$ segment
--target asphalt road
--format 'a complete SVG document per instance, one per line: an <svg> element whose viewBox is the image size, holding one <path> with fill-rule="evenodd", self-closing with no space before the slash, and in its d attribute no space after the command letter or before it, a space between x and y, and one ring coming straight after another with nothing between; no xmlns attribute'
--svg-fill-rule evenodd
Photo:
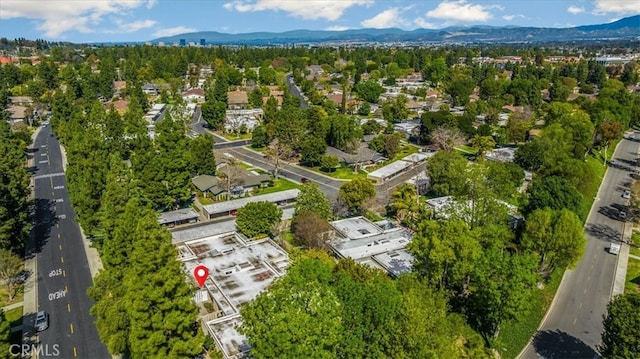
<svg viewBox="0 0 640 359"><path fill-rule="evenodd" d="M588 244L583 258L575 269L567 271L557 292L555 300L540 328L522 354L520 358L598 358L596 347L601 341L602 322L614 283L617 256L609 254L607 250L611 241L619 241L622 237L624 222L618 219L618 213L622 210L626 210L626 200L622 198L623 191L629 187L638 156L639 142L624 139L618 145L596 198L585 226L585 232Z"/></svg>
<svg viewBox="0 0 640 359"><path fill-rule="evenodd" d="M31 248L37 258L37 309L49 312L49 328L38 334L39 343L52 349L55 344L59 349L59 358L110 358L108 351L99 339L93 318L88 314L92 303L86 293L92 281L79 227L75 220L75 213L71 205L62 166L62 157L57 139L51 135L50 126L41 130L34 143L35 167L34 175L35 189L35 243Z"/></svg>
<svg viewBox="0 0 640 359"><path fill-rule="evenodd" d="M305 100L301 92L295 84L293 80L293 75L289 73L286 77L286 81L291 93L296 96L300 97L300 108L304 110L308 107L308 105Z"/></svg>

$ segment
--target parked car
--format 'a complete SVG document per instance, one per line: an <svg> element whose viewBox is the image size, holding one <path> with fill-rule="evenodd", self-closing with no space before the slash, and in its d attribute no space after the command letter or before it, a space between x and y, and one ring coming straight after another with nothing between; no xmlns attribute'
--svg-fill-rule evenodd
<svg viewBox="0 0 640 359"><path fill-rule="evenodd" d="M623 198L628 199L630 198L631 194L630 190L625 190L623 194L622 195Z"/></svg>
<svg viewBox="0 0 640 359"><path fill-rule="evenodd" d="M309 181L306 177L302 177L301 179L301 183L305 184L306 183Z"/></svg>
<svg viewBox="0 0 640 359"><path fill-rule="evenodd" d="M39 332L46 330L49 326L49 314L44 311L38 311L36 315L35 322L34 327L35 325L36 330Z"/></svg>
<svg viewBox="0 0 640 359"><path fill-rule="evenodd" d="M620 211L618 214L618 215L621 220L625 220L627 217L627 213L624 211Z"/></svg>

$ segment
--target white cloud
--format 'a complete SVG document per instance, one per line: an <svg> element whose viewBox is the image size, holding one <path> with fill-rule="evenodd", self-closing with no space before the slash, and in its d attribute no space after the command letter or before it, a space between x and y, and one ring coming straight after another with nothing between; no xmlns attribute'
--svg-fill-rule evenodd
<svg viewBox="0 0 640 359"><path fill-rule="evenodd" d="M398 27L407 25L407 21L400 16L401 12L399 8L396 7L385 10L371 18L362 21L361 25L366 28L387 28Z"/></svg>
<svg viewBox="0 0 640 359"><path fill-rule="evenodd" d="M635 14L640 13L640 1L634 0L595 0L595 8L593 13L597 15L602 15L610 13L625 14Z"/></svg>
<svg viewBox="0 0 640 359"><path fill-rule="evenodd" d="M509 15L505 15L501 17L506 21L512 21L517 18L525 18L525 16L521 14L513 14Z"/></svg>
<svg viewBox="0 0 640 359"><path fill-rule="evenodd" d="M154 32L153 36L158 37L164 37L176 35L184 33L194 32L198 30L195 29L182 26L178 26L176 27L160 29L155 32Z"/></svg>
<svg viewBox="0 0 640 359"><path fill-rule="evenodd" d="M437 25L433 23L428 22L424 19L420 17L414 20L413 23L420 28L429 29L436 29L437 27Z"/></svg>
<svg viewBox="0 0 640 359"><path fill-rule="evenodd" d="M69 31L73 30L81 32L92 32L92 28L101 21L104 15L121 15L141 6L153 7L155 0L102 0L98 1L58 0L50 0L46 1L0 1L0 19L23 18L34 19L41 22L36 27L43 32L46 37L57 38Z"/></svg>
<svg viewBox="0 0 640 359"><path fill-rule="evenodd" d="M486 10L494 8L501 10L505 9L498 6L485 6L477 4L471 4L464 0L459 0L457 1L443 1L434 9L427 12L426 16L430 18L444 19L449 20L466 21L470 22L475 21L486 21L492 18L492 15Z"/></svg>
<svg viewBox="0 0 640 359"><path fill-rule="evenodd" d="M151 20L143 20L126 23L119 19L113 20L118 26L119 32L135 32L139 30L151 27L155 25L157 21Z"/></svg>
<svg viewBox="0 0 640 359"><path fill-rule="evenodd" d="M575 6L571 5L573 6L569 6L567 9L568 12L575 15L577 14L584 13L585 11L584 7L579 7Z"/></svg>
<svg viewBox="0 0 640 359"><path fill-rule="evenodd" d="M312 1L290 0L234 0L224 4L223 7L228 10L242 12L265 11L269 10L274 11L283 11L300 18L308 20L323 19L334 21L340 18L347 9L353 6L360 5L368 5L373 4L373 0L316 0Z"/></svg>
<svg viewBox="0 0 640 359"><path fill-rule="evenodd" d="M333 26L331 26L326 29L328 31L343 31L348 30L351 28L347 26L343 26L335 25Z"/></svg>

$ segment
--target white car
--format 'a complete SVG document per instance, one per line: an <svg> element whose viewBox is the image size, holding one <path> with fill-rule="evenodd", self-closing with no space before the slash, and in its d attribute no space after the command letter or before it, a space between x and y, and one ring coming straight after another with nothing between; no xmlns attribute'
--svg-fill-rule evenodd
<svg viewBox="0 0 640 359"><path fill-rule="evenodd" d="M37 331L40 332L46 330L49 326L49 315L44 311L40 311L38 312L37 312L34 325Z"/></svg>
<svg viewBox="0 0 640 359"><path fill-rule="evenodd" d="M627 217L627 213L625 211L621 211L618 214L618 216L621 220L625 220Z"/></svg>
<svg viewBox="0 0 640 359"><path fill-rule="evenodd" d="M625 190L623 194L622 193L622 198L626 199L630 199L631 195L631 194L630 190Z"/></svg>

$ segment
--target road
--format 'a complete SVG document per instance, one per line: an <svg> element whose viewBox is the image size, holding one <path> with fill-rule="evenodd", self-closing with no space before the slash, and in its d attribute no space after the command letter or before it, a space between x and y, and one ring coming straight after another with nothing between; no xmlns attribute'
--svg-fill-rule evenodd
<svg viewBox="0 0 640 359"><path fill-rule="evenodd" d="M205 122L202 117L201 112L200 106L197 106L192 116L192 121L190 125L191 131L191 135L195 137L196 136L202 134L208 134L214 137L214 149L221 149L237 147L245 146L251 143L251 139L234 141L229 141L223 137L216 134L212 132L206 130L204 126Z"/></svg>
<svg viewBox="0 0 640 359"><path fill-rule="evenodd" d="M286 81L290 91L293 95L298 96L300 99L300 108L304 110L308 107L308 105L303 97L301 92L295 84L293 80L293 75L289 73L286 77Z"/></svg>
<svg viewBox="0 0 640 359"><path fill-rule="evenodd" d="M638 156L639 142L623 139L617 147L612 160L614 164L610 165L603 180L585 226L585 233L587 240L587 246L583 257L575 269L566 271L553 303L539 330L530 343L521 354L520 358L597 358L596 346L601 342L602 322L613 289L616 265L618 257L608 253L609 242L621 240L625 224L617 218L620 210L626 210L626 200L622 198L623 191L629 187L631 180L630 175L635 167Z"/></svg>
<svg viewBox="0 0 640 359"><path fill-rule="evenodd" d="M40 132L34 143L35 169L34 173L35 213L34 243L29 247L31 254L36 255L37 269L37 308L49 313L49 328L37 334L40 345L58 346L60 358L110 358L108 351L99 339L93 318L88 314L92 303L85 292L93 284L79 226L75 221L75 213L71 205L62 166L62 156L57 139L51 135L51 127L44 127ZM34 335L30 331L27 336Z"/></svg>

